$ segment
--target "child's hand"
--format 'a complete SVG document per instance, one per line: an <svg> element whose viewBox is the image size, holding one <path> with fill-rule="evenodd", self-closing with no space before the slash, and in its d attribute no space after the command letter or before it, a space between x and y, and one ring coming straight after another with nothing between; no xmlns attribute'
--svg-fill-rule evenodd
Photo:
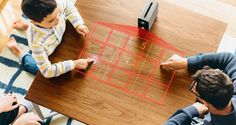
<svg viewBox="0 0 236 125"><path fill-rule="evenodd" d="M87 68L88 64L92 62L94 60L92 60L88 58L86 59L79 59L75 61L74 60L75 66L75 68L78 69L84 69L85 70Z"/></svg>
<svg viewBox="0 0 236 125"><path fill-rule="evenodd" d="M82 35L85 36L89 33L89 31L87 27L88 26L86 26L82 24L80 25L76 28L76 30L77 32Z"/></svg>
<svg viewBox="0 0 236 125"><path fill-rule="evenodd" d="M13 110L19 106L19 104L13 105L13 103L17 103L17 101L16 96L10 93L9 94L1 96L0 99L0 103L1 101L0 106L0 113L3 112L7 112Z"/></svg>

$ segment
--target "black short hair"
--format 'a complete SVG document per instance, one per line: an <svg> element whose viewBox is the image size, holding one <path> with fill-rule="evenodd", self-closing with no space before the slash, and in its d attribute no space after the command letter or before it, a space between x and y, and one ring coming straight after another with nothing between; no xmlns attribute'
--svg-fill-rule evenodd
<svg viewBox="0 0 236 125"><path fill-rule="evenodd" d="M43 19L53 12L57 6L57 4L55 0L23 0L21 4L21 8L23 12L28 18L32 20L40 23Z"/></svg>
<svg viewBox="0 0 236 125"><path fill-rule="evenodd" d="M229 103L232 97L233 93L234 90L232 81L231 80L228 75L225 74L225 73L218 69L213 69L207 66L206 65L203 69L199 70L193 75L193 79L197 82L196 89L196 90L199 94L202 99L211 104L217 109L224 109Z"/></svg>

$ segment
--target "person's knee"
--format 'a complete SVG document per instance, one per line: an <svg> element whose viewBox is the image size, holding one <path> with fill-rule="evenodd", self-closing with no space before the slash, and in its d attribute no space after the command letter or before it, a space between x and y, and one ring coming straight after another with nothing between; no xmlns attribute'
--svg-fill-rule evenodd
<svg viewBox="0 0 236 125"><path fill-rule="evenodd" d="M30 73L34 75L36 75L39 69L38 68L35 61L32 56L33 55L27 54L22 58L22 64L25 70Z"/></svg>

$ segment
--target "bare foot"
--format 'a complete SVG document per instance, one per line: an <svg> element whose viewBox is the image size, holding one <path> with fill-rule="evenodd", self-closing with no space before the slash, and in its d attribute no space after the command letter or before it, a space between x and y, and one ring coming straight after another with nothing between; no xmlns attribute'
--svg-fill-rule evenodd
<svg viewBox="0 0 236 125"><path fill-rule="evenodd" d="M10 39L9 37L9 40L7 42L7 47L18 57L21 55L22 51L20 47L18 45L16 41L12 36Z"/></svg>
<svg viewBox="0 0 236 125"><path fill-rule="evenodd" d="M15 21L12 25L12 26L14 29L23 30L23 31L27 30L27 29L29 25L25 22L22 20L19 20Z"/></svg>

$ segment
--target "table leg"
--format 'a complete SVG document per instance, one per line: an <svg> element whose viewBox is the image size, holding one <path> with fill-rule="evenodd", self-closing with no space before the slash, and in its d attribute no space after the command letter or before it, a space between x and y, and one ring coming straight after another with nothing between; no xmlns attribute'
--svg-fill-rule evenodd
<svg viewBox="0 0 236 125"><path fill-rule="evenodd" d="M33 103L33 105L35 109L35 110L41 119L44 120L50 117L52 117L59 114L60 113L58 113L54 111L50 113L45 116L43 116L42 112L38 104Z"/></svg>

